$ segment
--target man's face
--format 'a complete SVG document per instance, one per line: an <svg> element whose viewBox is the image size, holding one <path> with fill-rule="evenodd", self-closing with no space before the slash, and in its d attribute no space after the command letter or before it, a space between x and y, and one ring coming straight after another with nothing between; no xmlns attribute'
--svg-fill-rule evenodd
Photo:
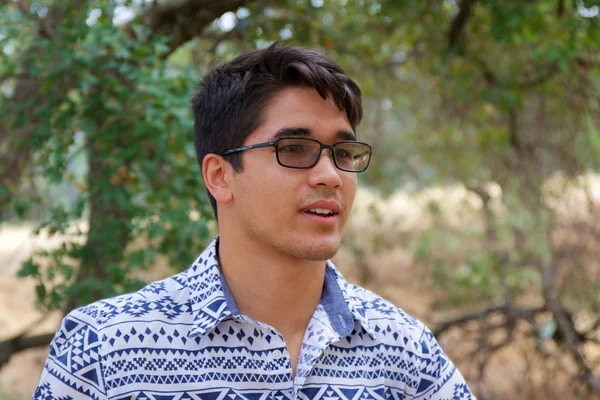
<svg viewBox="0 0 600 400"><path fill-rule="evenodd" d="M324 149L317 164L309 169L292 169L278 165L274 146L242 152L243 171L234 175L231 188L233 196L234 228L237 234L269 249L300 259L323 260L333 257L339 248L343 230L353 203L357 187L357 174L343 171L336 168L330 156L330 150ZM330 97L324 101L314 89L300 88L289 88L277 95L263 113L264 123L247 137L244 145L273 141L282 135L312 138L328 144L355 138L345 111L338 109ZM332 210L334 215L324 216L323 210Z"/></svg>

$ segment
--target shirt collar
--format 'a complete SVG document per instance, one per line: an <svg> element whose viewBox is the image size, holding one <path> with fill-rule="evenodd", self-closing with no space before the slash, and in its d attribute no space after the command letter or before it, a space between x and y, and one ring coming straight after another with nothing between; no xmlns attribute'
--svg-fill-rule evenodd
<svg viewBox="0 0 600 400"><path fill-rule="evenodd" d="M221 273L218 262L218 235L186 272L186 283L182 282L188 288L190 295L191 308L194 316L194 326L188 336L193 337L207 333L226 318L239 316L240 314L225 280ZM359 322L371 337L375 337L374 331L369 327L369 323L362 300L358 297L353 286L347 282L331 262L328 260L322 297L320 301L329 317L333 329L342 337L348 336L353 330L354 320Z"/></svg>
<svg viewBox="0 0 600 400"><path fill-rule="evenodd" d="M347 282L331 261L327 261L327 267L326 281L329 277L330 287L336 288L341 292L341 296L355 321L358 321L365 331L375 340L376 335L375 331L370 327L368 317L365 312L365 302L356 291L355 286Z"/></svg>

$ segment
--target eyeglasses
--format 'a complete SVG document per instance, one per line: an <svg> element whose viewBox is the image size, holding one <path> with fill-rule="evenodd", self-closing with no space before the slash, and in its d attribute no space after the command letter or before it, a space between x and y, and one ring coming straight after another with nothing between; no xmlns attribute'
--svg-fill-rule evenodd
<svg viewBox="0 0 600 400"><path fill-rule="evenodd" d="M317 140L306 138L296 138L284 137L273 141L255 144L232 149L228 150L220 155L225 156L235 153L258 148L273 147L276 149L276 155L278 163L282 166L289 168L302 169L306 169L314 167L320 159L321 153L324 148L330 149L334 164L339 170L350 172L363 172L369 165L372 152L371 146L364 142L350 141L344 141L332 144L333 145L324 144Z"/></svg>

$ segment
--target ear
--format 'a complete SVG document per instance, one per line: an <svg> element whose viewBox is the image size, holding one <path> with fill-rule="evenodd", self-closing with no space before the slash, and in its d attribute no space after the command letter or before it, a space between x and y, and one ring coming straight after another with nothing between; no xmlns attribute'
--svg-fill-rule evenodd
<svg viewBox="0 0 600 400"><path fill-rule="evenodd" d="M205 156L202 163L202 172L204 183L208 190L215 199L218 204L225 204L231 202L233 198L228 177L231 172L231 165L220 156L212 153Z"/></svg>

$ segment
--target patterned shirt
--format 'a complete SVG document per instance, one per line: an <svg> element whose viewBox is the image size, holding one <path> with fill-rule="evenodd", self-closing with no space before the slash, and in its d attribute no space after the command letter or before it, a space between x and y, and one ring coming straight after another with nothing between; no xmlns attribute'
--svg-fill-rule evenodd
<svg viewBox="0 0 600 400"><path fill-rule="evenodd" d="M33 399L46 400L80 399L177 400L191 399L232 400L341 399L346 400L380 399L474 399L462 376L440 347L432 334L422 323L373 293L348 283L329 261L327 265L322 296L305 332L295 377L283 336L274 329L239 312L219 268L217 256L218 237L186 271L163 280L152 283L136 293L96 302L72 312L64 318L50 346L50 352Z"/></svg>

